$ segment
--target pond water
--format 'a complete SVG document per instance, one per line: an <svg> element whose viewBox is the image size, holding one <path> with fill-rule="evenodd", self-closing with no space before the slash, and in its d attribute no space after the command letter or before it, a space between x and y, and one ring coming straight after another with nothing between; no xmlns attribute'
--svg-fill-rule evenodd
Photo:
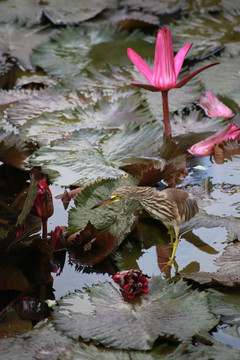
<svg viewBox="0 0 240 360"><path fill-rule="evenodd" d="M238 192L231 193L231 185L239 185L240 156L233 156L232 160L227 160L224 164L218 165L209 157L197 158L188 159L189 167L189 174L185 179L182 185L202 184L207 176L210 178L212 185L224 183L227 190L225 193L215 187L211 193L211 204L205 207L208 214L223 216L230 216L239 217L239 209L240 205ZM193 262L199 271L210 272L215 272L218 268L213 261L221 255L226 246L227 234L227 230L222 227L218 227L208 228L202 227L182 234L179 245L176 252L176 262L180 272ZM72 265L67 255L62 273L59 275L53 274L54 282L55 295L57 299L71 291L81 288L86 285L90 285L106 279L111 280L111 274L96 273L94 269L88 269L89 273L84 272L84 268L76 271L74 263ZM165 276L159 265L158 254L161 250L156 243L145 249L142 241L141 256L137 255L135 259L138 267L148 276L161 274ZM55 213L49 220L50 229L53 230L59 224L67 226L67 211L64 210L62 202L56 199L54 201ZM64 189L58 186L51 185L51 190L54 197L62 193ZM201 245L187 239L192 234L201 241ZM173 265L171 271L171 276L175 276L176 270ZM168 243L168 235L165 233L165 247ZM154 223L154 227L164 227L160 223ZM134 254L130 252L131 260L129 266L133 262ZM68 207L75 206L72 199ZM136 243L136 239L132 240L132 247Z"/></svg>

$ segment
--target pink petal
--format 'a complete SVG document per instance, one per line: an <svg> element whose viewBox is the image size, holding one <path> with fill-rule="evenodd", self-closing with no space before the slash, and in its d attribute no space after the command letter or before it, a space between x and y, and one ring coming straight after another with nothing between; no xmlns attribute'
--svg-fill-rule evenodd
<svg viewBox="0 0 240 360"><path fill-rule="evenodd" d="M176 84L174 88L181 88L183 86L190 80L199 73L206 69L215 65L219 64L219 62L215 62L217 63L213 63L203 67L195 71L191 74L185 77L179 82Z"/></svg>
<svg viewBox="0 0 240 360"><path fill-rule="evenodd" d="M155 51L154 67L153 80L152 84L159 88L161 88L164 90L168 90L174 87L177 79L175 72L174 57L172 41L170 30L164 27L158 33L156 42Z"/></svg>
<svg viewBox="0 0 240 360"><path fill-rule="evenodd" d="M199 105L205 112L209 117L220 116L226 119L227 119L233 116L234 114L231 109L227 107L224 103L223 104L219 98L220 97L215 96L213 92L211 91L206 91L205 95L201 94L200 97L199 101Z"/></svg>
<svg viewBox="0 0 240 360"><path fill-rule="evenodd" d="M240 128L237 127L234 122L232 122L219 131L205 139L191 146L188 152L195 156L200 156L198 157L211 155L213 153L214 145L220 143L225 140L229 139L233 139L234 140L240 137Z"/></svg>
<svg viewBox="0 0 240 360"><path fill-rule="evenodd" d="M140 72L146 79L151 85L152 83L153 76L153 72L152 70L145 62L135 51L130 48L128 48L127 51L127 53L130 59Z"/></svg>
<svg viewBox="0 0 240 360"><path fill-rule="evenodd" d="M176 78L177 78L182 67L183 62L187 53L191 47L192 45L192 43L191 43L184 46L179 50L174 59L175 66L175 70Z"/></svg>

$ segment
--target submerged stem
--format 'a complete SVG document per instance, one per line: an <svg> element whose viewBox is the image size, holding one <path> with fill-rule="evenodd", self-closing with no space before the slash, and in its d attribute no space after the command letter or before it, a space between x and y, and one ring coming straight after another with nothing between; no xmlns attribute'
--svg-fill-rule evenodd
<svg viewBox="0 0 240 360"><path fill-rule="evenodd" d="M162 91L162 101L163 113L164 123L165 135L170 139L172 138L171 129L169 113L168 100L168 90L164 90L166 91Z"/></svg>

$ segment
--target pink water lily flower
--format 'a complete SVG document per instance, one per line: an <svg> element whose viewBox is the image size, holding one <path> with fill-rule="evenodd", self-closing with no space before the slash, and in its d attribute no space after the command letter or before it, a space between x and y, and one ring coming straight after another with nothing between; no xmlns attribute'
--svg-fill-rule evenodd
<svg viewBox="0 0 240 360"><path fill-rule="evenodd" d="M157 37L155 49L154 70L152 70L136 52L130 48L127 49L127 53L129 57L134 64L146 79L151 85L143 84L132 82L131 84L144 88L151 91L164 91L169 90L173 88L179 88L186 84L189 80L200 72L211 66L218 64L219 63L213 63L203 67L195 71L191 74L185 77L180 81L176 83L178 76L183 64L186 55L192 45L192 42L182 47L178 52L174 58L174 55L171 34L170 30L164 27L159 30Z"/></svg>
<svg viewBox="0 0 240 360"><path fill-rule="evenodd" d="M167 94L170 89L182 87L184 85L192 78L200 72L214 65L218 64L218 62L207 65L195 71L191 74L185 77L177 83L177 79L187 53L192 45L191 43L184 46L179 50L175 57L174 56L171 34L170 30L164 27L158 31L155 49L154 70L152 70L136 52L130 48L127 49L127 53L130 59L140 72L146 79L150 85L133 82L131 84L154 92L158 91L162 91L163 107L163 111L165 134L171 139L171 130L169 117L168 100Z"/></svg>
<svg viewBox="0 0 240 360"><path fill-rule="evenodd" d="M191 146L189 150L188 151L189 153L195 156L201 157L206 156L213 154L215 144L218 144L229 139L233 140L237 139L238 141L240 138L240 128L237 127L234 122L232 122L219 131L205 139Z"/></svg>
<svg viewBox="0 0 240 360"><path fill-rule="evenodd" d="M226 106L220 99L219 96L215 96L213 92L211 91L206 91L206 93L200 95L199 104L200 107L205 111L206 115L210 117L210 118L216 116L223 117L224 119L228 119L235 115L234 114L231 109Z"/></svg>

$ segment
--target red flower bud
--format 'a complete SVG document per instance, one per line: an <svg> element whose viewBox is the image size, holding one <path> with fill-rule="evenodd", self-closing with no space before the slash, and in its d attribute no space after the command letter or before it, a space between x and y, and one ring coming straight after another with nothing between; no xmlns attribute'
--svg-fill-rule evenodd
<svg viewBox="0 0 240 360"><path fill-rule="evenodd" d="M53 204L53 200L51 192L49 187L44 180L42 180L36 185L38 185L39 191L37 197L36 197L33 205L31 211L31 213L43 219L46 219L52 216L54 209Z"/></svg>
<svg viewBox="0 0 240 360"><path fill-rule="evenodd" d="M146 277L142 275L142 271L140 270L136 270L132 269L130 270L122 271L113 276L113 280L120 285L120 286L127 294L131 299L135 297L135 295L140 293L142 292L147 293L148 291L148 281Z"/></svg>

